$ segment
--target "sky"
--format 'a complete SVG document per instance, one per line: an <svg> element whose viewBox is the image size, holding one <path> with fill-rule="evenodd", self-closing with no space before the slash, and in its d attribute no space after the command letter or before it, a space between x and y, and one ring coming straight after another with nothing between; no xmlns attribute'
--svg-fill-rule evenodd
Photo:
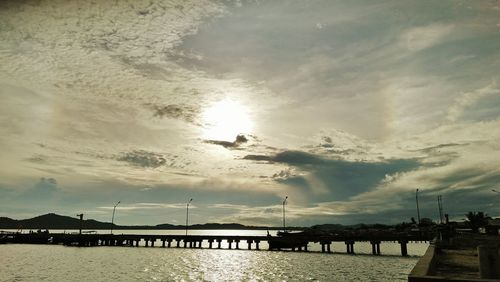
<svg viewBox="0 0 500 282"><path fill-rule="evenodd" d="M444 212L454 219L462 219L467 211L483 211L492 216L500 216L500 185L500 1L415 1L255 0L251 1L165 0L133 0L113 1L69 0L9 1L0 1L0 216L23 219L51 212L71 216L84 212L85 217L110 222L113 207L119 200L114 221L118 224L185 224L186 202L192 198L189 210L190 223L231 222L254 225L281 226L284 197L286 197L286 225L305 226L327 223L400 223L417 217L416 202L417 191L421 217L439 219L437 196L442 195Z"/></svg>

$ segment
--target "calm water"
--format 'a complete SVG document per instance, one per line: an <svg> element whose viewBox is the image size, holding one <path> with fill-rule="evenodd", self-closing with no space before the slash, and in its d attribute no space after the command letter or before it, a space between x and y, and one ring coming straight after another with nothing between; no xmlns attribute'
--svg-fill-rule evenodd
<svg viewBox="0 0 500 282"><path fill-rule="evenodd" d="M200 249L107 247L81 248L47 245L0 245L0 281L175 281L347 281L359 280L364 281L406 281L408 274L428 246L423 243L408 244L410 257L405 258L399 257L399 245L394 243L381 243L382 256L370 256L371 246L367 243L357 243L355 247L356 255L346 255L344 243L333 243L333 254L325 254L314 252L321 247L310 243L309 248L313 251L308 253L235 250ZM265 235L266 231L233 231L229 230L201 231L192 230L189 234L220 234ZM116 230L115 234L127 233L136 234L183 234L184 231L126 231ZM240 248L246 248L246 244L242 243Z"/></svg>

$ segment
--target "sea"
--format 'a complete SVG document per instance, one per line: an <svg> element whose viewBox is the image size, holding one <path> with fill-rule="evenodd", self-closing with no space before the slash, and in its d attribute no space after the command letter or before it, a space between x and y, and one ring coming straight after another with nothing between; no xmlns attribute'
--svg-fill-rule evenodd
<svg viewBox="0 0 500 282"><path fill-rule="evenodd" d="M176 248L162 248L159 240L154 247L70 247L56 245L0 244L0 281L407 281L407 276L418 260L426 251L429 243L421 242L412 242L408 244L409 257L400 257L400 245L395 242L382 242L380 247L382 255L378 256L371 255L371 245L367 242L357 242L354 247L356 254L346 254L346 245L341 242L332 244L332 253L321 253L321 246L317 244L308 244L309 252L275 251L267 251L267 244L261 244L261 250L247 250L246 242L240 242L240 250L229 249L223 244L221 249L208 249L208 243L205 242L202 249ZM190 235L267 235L266 230L189 230ZM113 234L185 234L185 230L114 230ZM54 230L53 232L76 232L73 230ZM110 233L102 230L98 233Z"/></svg>

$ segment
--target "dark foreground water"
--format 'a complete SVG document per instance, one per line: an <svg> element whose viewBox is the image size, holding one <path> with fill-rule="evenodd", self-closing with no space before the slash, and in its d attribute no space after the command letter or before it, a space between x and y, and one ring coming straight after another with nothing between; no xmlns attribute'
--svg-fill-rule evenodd
<svg viewBox="0 0 500 282"><path fill-rule="evenodd" d="M313 252L289 252L234 250L167 248L98 247L88 248L69 247L49 245L18 245L14 244L0 245L0 281L356 281L406 281L409 273L419 258L426 251L427 243L408 244L410 257L399 257L399 245L395 243L381 243L382 256L369 255L371 248L370 244L360 243L355 244L356 255L345 255L345 244L333 243L333 250L337 253L325 254L314 252L319 246L309 245ZM127 233L146 233L143 231L127 231ZM243 233L261 234L257 230ZM213 233L209 231L197 231L193 233ZM229 232L217 231L218 235ZM242 230L236 232L242 235Z"/></svg>

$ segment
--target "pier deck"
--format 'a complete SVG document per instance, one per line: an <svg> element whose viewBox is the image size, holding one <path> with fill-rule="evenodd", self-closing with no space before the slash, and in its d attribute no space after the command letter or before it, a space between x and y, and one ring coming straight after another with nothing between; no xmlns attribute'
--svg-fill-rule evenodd
<svg viewBox="0 0 500 282"><path fill-rule="evenodd" d="M401 247L401 256L408 256L407 243L413 241L427 241L430 239L425 237L405 234L396 234L353 236L343 235L329 235L317 236L297 234L282 237L278 236L247 236L225 235L162 235L140 234L81 234L47 233L18 233L4 234L3 242L10 243L43 244L60 244L71 246L91 247L96 246L160 247L169 248L173 247L182 248L197 248L220 249L224 246L227 249L242 249L242 242L247 249L261 250L262 242L266 242L269 246L269 250L275 250L308 251L308 244L313 243L317 243L321 245L321 251L324 253L332 253L331 243L335 242L344 242L346 246L346 253L353 254L356 252L354 247L356 242L370 242L372 246L372 255L381 255L380 244L383 242L398 242Z"/></svg>

